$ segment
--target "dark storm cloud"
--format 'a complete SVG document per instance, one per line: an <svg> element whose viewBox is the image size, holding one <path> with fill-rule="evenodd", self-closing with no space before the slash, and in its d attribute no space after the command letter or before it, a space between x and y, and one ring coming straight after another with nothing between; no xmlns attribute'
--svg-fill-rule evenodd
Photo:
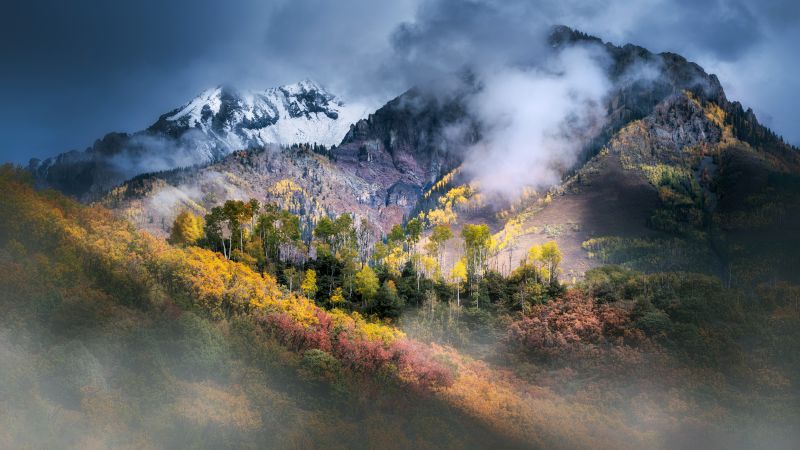
<svg viewBox="0 0 800 450"><path fill-rule="evenodd" d="M413 20L398 25L391 35L392 51L383 57L376 79L391 80L398 86L422 86L434 91L446 90L457 86L466 76L501 67L529 67L541 61L547 54L545 42L550 23L546 18L532 9L533 5L520 2L466 2L458 0L441 0L421 4Z"/></svg>
<svg viewBox="0 0 800 450"><path fill-rule="evenodd" d="M534 36L543 24L564 23L620 44L634 42L657 51L677 51L719 75L730 97L753 107L762 119L794 143L800 142L795 104L800 86L797 75L800 63L795 43L800 41L800 4L792 0L772 0L760 2L705 0L582 1L574 0L497 1L407 0L398 2L301 0L268 2L252 0L221 2L183 0L122 2L91 0L66 2L37 0L5 3L0 15L0 159L24 162L30 156L50 155L70 148L83 148L109 130L133 131L149 125L159 114L184 102L206 87L226 82L245 87L267 87L311 76L346 95L383 99L430 75L453 69L470 57L492 64L496 58L509 59L505 63L536 55ZM436 55L436 60L425 60L426 55Z"/></svg>

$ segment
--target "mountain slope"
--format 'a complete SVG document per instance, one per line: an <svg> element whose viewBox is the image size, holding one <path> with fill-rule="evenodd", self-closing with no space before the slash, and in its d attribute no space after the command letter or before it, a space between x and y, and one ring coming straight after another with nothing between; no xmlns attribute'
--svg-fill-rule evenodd
<svg viewBox="0 0 800 450"><path fill-rule="evenodd" d="M166 236L176 215L183 210L190 210L198 214L203 214L227 199L257 199L262 202L274 203L302 217L306 233L320 217L350 212L369 221L376 237L387 232L393 224L401 222L409 206L416 201L417 191L403 191L402 175L391 166L380 161L360 162L360 170L352 170L327 154L320 154L304 146L285 148L269 146L264 148L235 152L216 163L194 168L142 175L124 183L107 194L99 201L104 205L117 211L139 227L159 236ZM361 176L363 170L375 175L367 178Z"/></svg>
<svg viewBox="0 0 800 450"><path fill-rule="evenodd" d="M207 90L191 101L163 115L147 129L133 134L111 133L96 142L84 152L71 151L42 161L32 160L29 168L34 174L41 185L52 187L82 199L94 199L121 182L138 174L208 163L217 160L233 151L272 144L287 145L305 142L328 146L337 144L349 130L350 124L362 117L365 112L359 105L349 105L313 81L304 80L298 83L259 91L241 91L228 87L219 87Z"/></svg>
<svg viewBox="0 0 800 450"><path fill-rule="evenodd" d="M326 310L278 285L274 278L199 247L177 248L138 230L101 208L83 206L58 194L36 192L17 172L2 166L0 178L0 258L0 303L6 312L0 320L1 395L0 440L4 447L117 447L174 448L188 445L198 447L316 447L333 444L344 447L521 448L635 448L655 445L659 437L653 432L641 432L624 422L624 413L527 383L506 370L459 354L456 350L411 341L391 325L371 322L342 310Z"/></svg>
<svg viewBox="0 0 800 450"><path fill-rule="evenodd" d="M753 286L761 282L778 279L797 282L795 268L800 266L795 249L800 248L797 231L800 227L800 217L796 212L800 206L800 152L777 141L753 145L738 139L734 120L715 102L698 98L689 91L672 95L656 106L652 114L631 122L616 133L602 149L560 186L543 195L528 199L526 204L502 212L497 237L501 242L514 229L513 244L500 251L496 258L496 265L508 271L508 261L524 257L524 249L554 239L564 251L566 272L569 277L580 277L587 269L603 264L620 264L642 271L683 271L702 272L717 276L728 285Z"/></svg>

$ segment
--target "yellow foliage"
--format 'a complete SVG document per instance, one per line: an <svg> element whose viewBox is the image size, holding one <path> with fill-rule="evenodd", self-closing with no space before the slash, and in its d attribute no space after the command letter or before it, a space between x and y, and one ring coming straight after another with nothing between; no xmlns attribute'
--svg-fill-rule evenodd
<svg viewBox="0 0 800 450"><path fill-rule="evenodd" d="M454 282L459 283L463 282L467 277L467 269L466 264L464 258L457 261L451 271L450 277Z"/></svg>
<svg viewBox="0 0 800 450"><path fill-rule="evenodd" d="M441 278L441 271L438 259L434 257L427 255L421 255L420 260L424 269L425 273L429 276L433 278Z"/></svg>
<svg viewBox="0 0 800 450"><path fill-rule="evenodd" d="M391 273L395 275L399 275L401 271L407 260L407 254L403 251L402 247L397 246L391 249L389 253L386 257L384 261Z"/></svg>
<svg viewBox="0 0 800 450"><path fill-rule="evenodd" d="M465 207L470 201L479 202L479 195L475 193L475 189L467 184L454 187L438 198L439 207L432 209L425 214L424 212L419 214L419 220L426 220L430 226L453 224L457 218L457 209Z"/></svg>
<svg viewBox="0 0 800 450"><path fill-rule="evenodd" d="M427 220L431 226L441 225L445 225L449 224L454 223L456 219L456 215L452 208L446 207L442 209L436 209L430 210L427 214Z"/></svg>
<svg viewBox="0 0 800 450"><path fill-rule="evenodd" d="M307 197L306 192L301 186L291 179L282 179L273 184L268 191L272 196L276 198L282 209L295 209L301 206L298 202L297 195L304 197Z"/></svg>
<svg viewBox="0 0 800 450"><path fill-rule="evenodd" d="M304 278L301 284L301 291L308 297L312 298L316 295L317 289L317 281L316 272L312 269L308 269L305 273Z"/></svg>
<svg viewBox="0 0 800 450"><path fill-rule="evenodd" d="M171 233L169 238L169 242L175 245L193 245L204 236L204 228L203 219L195 215L189 211L182 211L178 215L173 223Z"/></svg>
<svg viewBox="0 0 800 450"><path fill-rule="evenodd" d="M450 172L445 175L438 181L427 191L425 192L423 196L425 199L429 198L432 193L438 191L442 189L453 180L454 176L460 171L460 168L456 168Z"/></svg>
<svg viewBox="0 0 800 450"><path fill-rule="evenodd" d="M34 242L38 245L55 245L57 254L70 255L71 261L57 268L69 277L69 271L89 260L95 269L107 272L112 276L133 280L142 288L160 283L176 300L196 306L213 317L261 310L285 313L298 323L308 327L318 323L314 313L320 309L308 298L283 293L272 276L259 274L246 265L226 259L216 252L196 247L181 248L172 246L146 233L137 231L129 224L114 217L112 213L100 206L85 207L59 195L46 197L35 192L32 187L6 168L0 170L0 190L5 194L0 197L0 228L11 238L17 238L23 246L28 242ZM356 319L350 319L357 333L384 339L399 335L397 330L386 325L368 323L356 315Z"/></svg>
<svg viewBox="0 0 800 450"><path fill-rule="evenodd" d="M342 289L341 287L336 287L336 288L330 297L329 302L334 305L341 304L345 302Z"/></svg>

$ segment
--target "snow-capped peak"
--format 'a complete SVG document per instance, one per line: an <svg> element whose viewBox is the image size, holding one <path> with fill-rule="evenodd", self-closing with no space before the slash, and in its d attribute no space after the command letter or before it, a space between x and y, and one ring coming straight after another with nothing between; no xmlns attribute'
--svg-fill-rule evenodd
<svg viewBox="0 0 800 450"><path fill-rule="evenodd" d="M284 85L276 88L292 94L296 94L304 92L315 91L322 92L326 92L324 88L319 84L313 80L306 78L296 83Z"/></svg>
<svg viewBox="0 0 800 450"><path fill-rule="evenodd" d="M221 103L220 98L222 91L222 86L217 86L217 87L206 90L184 106L176 113L168 117L167 120L176 121L182 118L190 115L193 121L190 123L198 122L203 109L207 104L214 115L218 113Z"/></svg>
<svg viewBox="0 0 800 450"><path fill-rule="evenodd" d="M339 143L348 131L350 125L363 117L367 111L362 107L349 105L313 80L305 79L299 82L262 90L242 90L220 86L205 91L186 104L161 117L150 129L177 136L192 129L199 130L215 143L216 153L227 153L233 150L272 143L285 145L308 142L331 146Z"/></svg>

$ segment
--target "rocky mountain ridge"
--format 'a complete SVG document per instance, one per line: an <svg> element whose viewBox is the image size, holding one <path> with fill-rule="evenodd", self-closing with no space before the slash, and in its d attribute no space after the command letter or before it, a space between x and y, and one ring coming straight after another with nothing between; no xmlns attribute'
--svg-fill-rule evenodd
<svg viewBox="0 0 800 450"><path fill-rule="evenodd" d="M28 167L40 185L54 188L84 200L95 200L120 183L138 174L211 163L234 151L273 144L284 145L307 143L329 146L337 144L349 129L350 124L362 117L366 111L360 105L350 105L310 79L297 83L259 91L243 91L224 86L208 89L189 102L163 115L150 127L137 133L109 133L84 151L70 151L42 161L33 159Z"/></svg>
<svg viewBox="0 0 800 450"><path fill-rule="evenodd" d="M200 214L228 198L253 198L278 204L301 216L309 227L320 217L348 212L372 222L376 236L387 232L391 226L438 204L436 196L423 195L435 183L462 163L465 147L481 138L481 126L467 110L470 89L445 97L416 86L350 126L337 147L256 145L196 167L141 175L101 195L102 203L120 212L142 228L166 236L176 213L185 208ZM531 208L524 219L526 235L519 242L527 243L555 236L541 230L584 228L588 233L575 232L575 241L561 245L580 266L589 264L582 242L597 235L666 236L663 232L649 228L651 210L658 207L660 187L649 182L643 167L671 166L681 173L693 170L699 154L712 169L721 162L705 154L735 140L794 168L798 153L756 120L752 112L727 99L718 79L677 54L655 54L635 45L617 46L567 28L556 28L551 38L553 47L579 44L600 46L609 54L608 75L614 87L606 102L607 115L604 127L587 145L576 167L564 174L567 184L555 190L598 191L596 196L567 197L568 207L559 209L561 197L538 219L530 219L540 207ZM161 117L152 128L165 136L185 136L188 128L238 139L255 129L242 126L251 117L271 118L271 105L265 101L256 109L254 99L227 96L225 89L217 89ZM336 102L311 86L299 87L293 101L281 106L293 118L337 114ZM504 204L457 215L456 226L465 221L488 222L501 237L513 215L503 215ZM622 210L614 203L606 205L612 216L592 212L607 199L621 199ZM449 183L455 185L470 181L456 178ZM513 264L513 252L503 259ZM707 182L702 188L711 193L712 186Z"/></svg>

